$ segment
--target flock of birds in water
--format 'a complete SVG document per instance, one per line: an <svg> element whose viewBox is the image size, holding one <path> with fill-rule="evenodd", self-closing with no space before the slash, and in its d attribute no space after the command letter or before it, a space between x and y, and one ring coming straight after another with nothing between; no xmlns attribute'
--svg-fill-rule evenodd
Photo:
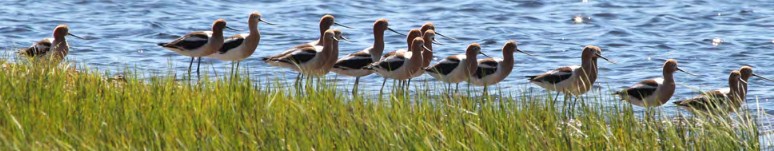
<svg viewBox="0 0 774 151"><path fill-rule="evenodd" d="M451 84L456 84L458 89L459 83L464 82L478 86L483 86L486 94L486 86L496 84L505 79L512 72L514 63L514 53L521 53L531 56L535 56L519 49L515 41L507 41L502 48L503 58L493 57L475 60L478 55L490 56L481 51L481 46L476 43L470 44L465 51L458 55L453 55L432 64L433 44L441 44L435 39L435 35L456 40L435 31L435 26L431 23L426 23L419 29L412 29L406 36L390 28L386 19L378 19L373 26L374 42L372 46L339 59L338 40L347 40L340 29L329 29L334 25L350 28L335 22L333 15L324 15L319 22L320 38L311 42L295 46L279 54L261 58L267 64L297 71L296 84L301 80L313 77L321 77L330 72L355 78L353 93L357 91L360 77L375 73L385 78L381 87L383 91L387 78L400 81L399 90L409 89L411 79L426 73L439 80L448 84L447 90L452 91ZM194 58L198 57L200 66L202 56L227 61L236 61L238 67L239 61L250 57L255 51L260 41L259 22L275 25L262 19L260 12L252 12L248 18L249 32L225 38L223 34L224 29L237 30L227 26L225 20L219 19L214 22L211 31L198 31L190 33L170 42L157 45L182 55L192 57L188 70L190 74ZM535 76L527 76L528 80L544 89L564 94L569 97L581 95L590 91L598 76L597 61L600 58L612 63L616 62L603 56L600 48L596 46L586 46L581 53L581 65L563 67ZM731 72L728 81L729 87L707 92L691 99L673 102L678 106L693 112L700 111L734 111L740 108L746 98L748 79L753 76L767 80L774 81L754 73L751 67L745 66ZM678 67L677 60L669 59L663 64L663 78L645 80L623 90L616 92L622 99L634 105L645 107L657 107L667 103L675 92L676 86L673 74L678 71L697 76ZM71 36L83 39L70 33L67 25L59 25L54 30L53 37L42 40L25 49L20 50L20 54L36 58L45 58L51 61L60 62L68 53L70 48L64 36ZM383 54L385 47L384 35L387 30L407 37L407 48Z"/></svg>

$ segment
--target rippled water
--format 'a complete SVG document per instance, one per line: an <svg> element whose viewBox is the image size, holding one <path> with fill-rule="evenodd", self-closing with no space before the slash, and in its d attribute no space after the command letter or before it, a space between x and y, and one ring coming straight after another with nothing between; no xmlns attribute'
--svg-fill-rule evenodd
<svg viewBox="0 0 774 151"><path fill-rule="evenodd" d="M603 54L620 64L600 62L601 82L607 88L618 89L632 85L642 80L661 76L661 66L666 59L675 58L683 69L703 75L698 78L676 72L676 81L705 90L726 86L729 71L745 65L752 65L760 75L774 77L774 11L774 1L764 0L726 1L720 0L666 1L547 1L455 0L428 2L418 0L406 1L338 0L326 1L296 0L250 1L166 0L148 1L98 0L61 0L44 2L32 1L0 1L0 37L5 40L0 46L8 50L28 46L33 42L49 36L57 24L69 24L72 33L97 40L69 39L73 49L68 58L74 61L116 70L116 66L127 64L134 65L147 72L165 71L171 62L179 72L184 72L189 59L155 45L155 43L170 41L190 31L209 30L212 21L219 18L226 19L231 27L247 30L247 17L250 12L261 11L265 20L281 24L277 26L259 25L262 35L262 41L255 54L241 64L250 66L252 75L278 77L282 71L286 71L288 79L294 77L295 72L268 66L259 58L278 53L292 46L314 40L318 37L317 23L323 14L334 14L337 22L357 28L343 31L353 43L341 43L341 56L367 48L372 42L371 27L374 21L381 18L389 19L391 27L404 33L427 22L436 24L438 32L460 39L454 40L438 38L444 45L434 47L436 56L441 57L461 53L468 44L475 42L482 44L485 51L494 56L502 56L500 49L507 40L516 40L521 49L541 56L533 57L517 54L515 71L500 86L509 89L535 86L527 84L523 76L539 74L561 66L579 64L580 51L584 45L597 45L603 49ZM760 98L760 104L767 110L774 110L774 104L768 101L774 98L774 83L753 78L749 95ZM405 38L388 32L386 52L405 47ZM673 101L692 97L697 93L679 85ZM381 77L373 75L364 78L361 86L378 88ZM231 63L205 58L204 62L212 62L220 72L227 70ZM337 76L345 83L352 83L352 78ZM226 30L226 36L240 33ZM667 110L673 110L675 105L667 104Z"/></svg>

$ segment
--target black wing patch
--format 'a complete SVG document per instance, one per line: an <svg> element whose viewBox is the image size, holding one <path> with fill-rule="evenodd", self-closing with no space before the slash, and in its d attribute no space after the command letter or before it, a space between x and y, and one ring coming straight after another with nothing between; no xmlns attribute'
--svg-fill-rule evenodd
<svg viewBox="0 0 774 151"><path fill-rule="evenodd" d="M488 75L494 74L497 70L498 69L497 66L491 67L484 67L478 66L480 67L477 67L475 75L478 79L480 79Z"/></svg>
<svg viewBox="0 0 774 151"><path fill-rule="evenodd" d="M642 100L646 97L650 96L651 95L657 90L658 86L658 82L655 81L657 80L649 79L651 80L646 80L639 83L634 87L630 88L617 92L617 94L627 94L631 97L633 97Z"/></svg>
<svg viewBox="0 0 774 151"><path fill-rule="evenodd" d="M631 97L636 98L640 100L643 100L644 98L649 96L653 94L657 89L657 87L653 86L654 87L648 86L640 86L642 87L629 88L625 90L618 92L618 94L627 94Z"/></svg>
<svg viewBox="0 0 774 151"><path fill-rule="evenodd" d="M164 44L164 43L158 45L165 47L169 47L176 48L184 50L191 50L199 48L203 46L208 42L209 38L206 34L193 34L173 42Z"/></svg>
<svg viewBox="0 0 774 151"><path fill-rule="evenodd" d="M497 67L498 66L498 62L494 61L487 61L483 62L479 62L482 64L494 67Z"/></svg>
<svg viewBox="0 0 774 151"><path fill-rule="evenodd" d="M429 68L425 69L426 73L427 72L437 73L441 75L446 75L450 74L453 70L459 66L460 60L456 58L448 58L444 60L446 61L441 61L441 62Z"/></svg>
<svg viewBox="0 0 774 151"><path fill-rule="evenodd" d="M544 74L537 76L527 76L529 77L531 81L542 82L548 82L552 84L555 84L563 81L572 77L572 68L568 67L562 67L564 68L555 69L559 71L549 74Z"/></svg>
<svg viewBox="0 0 774 151"><path fill-rule="evenodd" d="M334 64L334 68L337 68L345 70L350 69L361 69L373 63L373 61L369 54L369 56L367 57L353 57L349 59L339 61Z"/></svg>
<svg viewBox="0 0 774 151"><path fill-rule="evenodd" d="M383 61L378 64L379 67L387 70L388 71L393 71L400 68L404 63L404 61ZM400 59L401 60L405 60L405 57L403 56L395 56L395 57Z"/></svg>
<svg viewBox="0 0 774 151"><path fill-rule="evenodd" d="M52 45L52 43L46 40L44 40L35 44L34 46L20 50L21 54L23 54L30 57L34 57L36 56L43 55L47 52L48 52ZM42 49L37 49L40 48Z"/></svg>
<svg viewBox="0 0 774 151"><path fill-rule="evenodd" d="M244 39L245 38L231 38L225 40L223 45L219 51L220 54L224 54L233 49L239 46L243 43Z"/></svg>
<svg viewBox="0 0 774 151"><path fill-rule="evenodd" d="M289 54L291 55L287 57L279 60L279 61L284 62L290 63L299 64L305 63L309 61L315 57L317 53L315 50L307 49L306 49L302 51L304 52Z"/></svg>

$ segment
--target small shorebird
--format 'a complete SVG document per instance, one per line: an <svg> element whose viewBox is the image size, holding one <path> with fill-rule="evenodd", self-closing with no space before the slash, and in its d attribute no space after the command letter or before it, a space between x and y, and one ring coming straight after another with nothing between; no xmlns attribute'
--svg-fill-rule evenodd
<svg viewBox="0 0 774 151"><path fill-rule="evenodd" d="M729 113L734 112L741 107L744 102L744 100L746 93L746 88L747 82L742 78L742 74L739 71L733 70L730 75L728 81L730 87L726 93L720 90L711 91L688 100L672 102L681 108L683 108L695 114L698 112L702 112L705 113L709 111L717 113Z"/></svg>
<svg viewBox="0 0 774 151"><path fill-rule="evenodd" d="M158 45L182 55L188 56L192 57L190 62L188 70L190 74L193 61L195 57L198 57L199 59L197 67L197 75L199 75L199 68L201 61L201 57L210 55L220 50L224 42L223 29L229 29L236 30L227 26L226 25L226 21L222 19L219 19L214 22L212 27L212 31L199 31L190 33L179 38L171 42L165 43L158 43Z"/></svg>
<svg viewBox="0 0 774 151"><path fill-rule="evenodd" d="M484 86L484 91L487 92L487 86L499 83L507 77L512 71L514 67L514 53L518 52L523 53L530 56L535 56L535 55L527 53L519 49L517 43L514 41L509 41L503 46L502 50L504 59L502 58L495 58L479 59L477 62L477 67L474 74L471 78L469 83L475 85L480 86Z"/></svg>
<svg viewBox="0 0 774 151"><path fill-rule="evenodd" d="M338 74L354 77L356 78L354 87L353 88L353 92L354 94L357 90L360 78L361 77L369 75L374 71L362 69L366 66L372 63L380 60L385 47L384 36L385 31L389 30L400 35L406 36L388 27L388 22L384 19L380 19L375 22L373 27L374 43L371 47L365 48L364 50L354 53L350 54L339 60L334 64L332 71Z"/></svg>
<svg viewBox="0 0 774 151"><path fill-rule="evenodd" d="M277 66L289 68L298 71L298 67L288 67L279 62L270 60L273 58L277 58L285 56L291 53L303 51L312 49L318 51L322 51L324 43L322 42L325 32L330 29L330 27L334 25L341 26L346 28L350 28L350 27L342 25L336 22L334 16L330 15L324 15L320 20L319 26L320 34L320 38L314 41L304 44L298 45L287 50L279 54L263 58L262 59L263 61L272 66ZM296 83L301 79L303 75L299 72L297 76Z"/></svg>
<svg viewBox="0 0 774 151"><path fill-rule="evenodd" d="M342 30L338 29L330 29L334 32L335 42L334 40L331 44L330 54L324 59L326 60L321 68L318 68L315 74L312 75L317 76L323 76L328 73L332 70L335 63L337 62L339 54L339 45L338 40L342 40L349 41L346 37L343 36L343 34Z"/></svg>
<svg viewBox="0 0 774 151"><path fill-rule="evenodd" d="M465 53L457 55L450 56L429 67L424 68L424 71L433 77L448 84L449 91L451 91L451 84L458 84L464 81L468 81L476 71L477 66L476 57L479 53L488 57L490 57L481 51L481 46L476 43L472 43L466 49Z"/></svg>
<svg viewBox="0 0 774 151"><path fill-rule="evenodd" d="M261 18L261 13L256 11L250 14L248 21L249 33L245 33L236 35L228 38L224 41L223 45L220 50L206 57L209 57L225 61L237 61L237 69L239 66L240 61L247 58L253 54L259 44L261 38L260 32L258 28L258 23L263 22L270 25L276 25L266 21Z"/></svg>
<svg viewBox="0 0 774 151"><path fill-rule="evenodd" d="M321 76L328 72L324 71L327 67L325 66L332 66L333 64L330 58L336 58L338 54L333 54L339 51L335 49L338 42L334 30L327 30L323 35L322 49L317 49L313 47L303 47L303 49L296 49L296 50L283 55L273 56L268 58L264 58L264 61L282 67L299 71L299 76L297 76L296 85L301 78L301 75L312 77Z"/></svg>
<svg viewBox="0 0 774 151"><path fill-rule="evenodd" d="M566 95L571 95L576 96L581 95L589 91L596 80L598 72L597 59L601 58L607 61L615 64L615 62L603 56L602 56L600 47L595 46L587 46L583 49L582 56L582 62L580 66L569 66L556 69L537 76L527 76L530 82L535 84L545 89L562 93Z"/></svg>
<svg viewBox="0 0 774 151"><path fill-rule="evenodd" d="M749 66L744 66L740 68L740 70L741 76L744 81L748 81L750 77L754 76L762 79L770 81L774 81L774 79L767 78L754 73L753 70L753 68ZM742 95L742 100L746 100L747 88L747 83L743 83L744 88L744 94L746 95ZM728 94L729 92L729 88L723 88L725 89L720 89L722 90Z"/></svg>
<svg viewBox="0 0 774 151"><path fill-rule="evenodd" d="M664 73L662 78L651 79L642 81L633 86L623 90L616 92L615 94L620 96L624 100L631 103L631 104L643 107L656 107L660 106L669 101L675 91L675 81L673 76L674 72L679 71L689 74L689 75L698 76L698 75L688 72L679 68L676 60L670 59L664 63L662 72Z"/></svg>
<svg viewBox="0 0 774 151"><path fill-rule="evenodd" d="M674 103L690 111L694 111L687 108L694 107L703 111L707 111L705 105L710 102L707 102L712 100L721 101L723 100L728 101L728 96L732 95L731 88L723 88L716 90L707 92L691 99L677 102ZM745 102L748 89L749 78L753 76L761 78L770 81L774 81L774 80L758 75L754 73L752 67L748 66L744 66L740 68L741 80L746 82L739 83L741 90L735 91L739 93L738 95L739 100L738 104L730 104L735 106L728 106L736 108L728 108L727 112L736 110ZM696 105L691 103L700 103L704 104L701 106L694 106ZM733 84L728 86L734 86Z"/></svg>
<svg viewBox="0 0 774 151"><path fill-rule="evenodd" d="M424 50L429 50L423 46L424 42L423 38L419 37L415 37L411 43L410 51L397 53L389 57L385 58L366 67L366 69L370 69L373 70L385 78L382 87L383 88L387 78L403 81L400 83L403 84L405 80L411 79L414 74L420 70L423 63L422 52ZM413 33L414 31L419 32L419 30L415 29L409 33ZM413 34L409 34L410 37Z"/></svg>
<svg viewBox="0 0 774 151"><path fill-rule="evenodd" d="M86 39L69 33L69 29L67 25L58 25L54 30L53 34L53 38L47 38L33 44L29 47L24 49L19 50L20 54L30 57L39 58L50 58L54 59L56 63L60 62L69 52L69 45L65 37L69 35L81 39Z"/></svg>
<svg viewBox="0 0 774 151"><path fill-rule="evenodd" d="M407 53L412 47L413 40L416 38L422 38L422 32L418 29L414 29L410 30L407 36L407 42L408 48L406 49L399 49L395 51L390 52L382 56L380 60L376 62L372 63L373 64L379 62L385 61L385 59L393 57L397 54ZM390 71L385 71L383 72L375 72L384 78L381 90L383 90L384 85L386 84L387 76L383 75L382 74L382 73L386 73ZM372 66L370 65L365 67L363 69L372 70L369 66Z"/></svg>
<svg viewBox="0 0 774 151"><path fill-rule="evenodd" d="M424 33L428 30L432 30L434 31L436 30L434 24L428 22L428 23L423 24L423 26L421 26L420 31L421 29L422 33ZM454 40L458 40L456 38L450 37L437 32L433 32L436 34L443 37ZM424 40L427 41L427 39Z"/></svg>
<svg viewBox="0 0 774 151"><path fill-rule="evenodd" d="M422 52L423 56L423 63L422 67L423 69L427 68L430 64L433 58L433 43L435 43L441 45L441 43L436 40L435 37L436 34L434 30L430 29L426 29L428 30L422 31L422 37L425 42L424 45L427 49L432 51L424 51ZM425 73L425 70L421 70L418 72L414 74L413 77L418 77ZM408 83L409 85L410 83L410 79L409 79ZM480 50L480 46L479 44L479 48Z"/></svg>

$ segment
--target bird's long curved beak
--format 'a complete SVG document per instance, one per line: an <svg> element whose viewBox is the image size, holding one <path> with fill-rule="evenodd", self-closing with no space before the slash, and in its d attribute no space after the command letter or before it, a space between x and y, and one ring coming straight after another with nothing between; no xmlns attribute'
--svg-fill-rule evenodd
<svg viewBox="0 0 774 151"><path fill-rule="evenodd" d="M694 76L700 76L697 74L693 74L695 73L688 72L680 68L677 68L677 70L688 74Z"/></svg>
<svg viewBox="0 0 774 151"><path fill-rule="evenodd" d="M68 33L69 36L75 37L80 39L89 40L86 38L82 38L84 37L77 36L71 33Z"/></svg>
<svg viewBox="0 0 774 151"><path fill-rule="evenodd" d="M774 81L774 79L770 79L756 74L752 74L753 76L764 79L770 81Z"/></svg>
<svg viewBox="0 0 774 151"><path fill-rule="evenodd" d="M423 45L421 46L426 50L430 52L434 52L432 50L427 47Z"/></svg>
<svg viewBox="0 0 774 151"><path fill-rule="evenodd" d="M518 52L523 53L529 56L536 56L538 55L531 54L521 50L517 48L515 50Z"/></svg>
<svg viewBox="0 0 774 151"><path fill-rule="evenodd" d="M338 41L339 41L339 39L335 37L332 37L333 40Z"/></svg>
<svg viewBox="0 0 774 151"><path fill-rule="evenodd" d="M343 27L350 29L354 29L354 28L347 26L334 22L334 26L335 25Z"/></svg>
<svg viewBox="0 0 774 151"><path fill-rule="evenodd" d="M260 22L263 22L269 25L277 25L279 24L272 23L267 21L263 19L259 19Z"/></svg>
<svg viewBox="0 0 774 151"><path fill-rule="evenodd" d="M456 38L450 37L437 32L437 31L434 33L443 37L448 38L454 40L458 40Z"/></svg>
<svg viewBox="0 0 774 151"><path fill-rule="evenodd" d="M443 45L443 44L439 42L439 41L434 38L432 40L433 43L439 45Z"/></svg>
<svg viewBox="0 0 774 151"><path fill-rule="evenodd" d="M387 30L391 31L395 33L403 36L407 36L407 35L400 33L388 27Z"/></svg>
<svg viewBox="0 0 774 151"><path fill-rule="evenodd" d="M225 28L230 30L237 31L243 31L239 29L235 29L231 27L227 26L225 26Z"/></svg>
<svg viewBox="0 0 774 151"><path fill-rule="evenodd" d="M748 84L748 82L741 78L737 79L744 84Z"/></svg>
<svg viewBox="0 0 774 151"><path fill-rule="evenodd" d="M352 42L350 40L342 35L341 37L340 35L340 39L342 39L348 42Z"/></svg>
<svg viewBox="0 0 774 151"><path fill-rule="evenodd" d="M616 64L618 63L605 57L598 53L596 53L596 56L605 60L611 63Z"/></svg>
<svg viewBox="0 0 774 151"><path fill-rule="evenodd" d="M492 58L492 57L481 51L479 51L479 54L483 55L487 57Z"/></svg>

